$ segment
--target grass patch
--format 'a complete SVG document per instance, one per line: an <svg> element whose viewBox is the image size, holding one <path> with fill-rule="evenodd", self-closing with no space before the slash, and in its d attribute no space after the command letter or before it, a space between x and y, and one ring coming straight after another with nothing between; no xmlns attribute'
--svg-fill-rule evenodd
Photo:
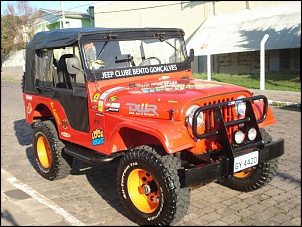
<svg viewBox="0 0 302 227"><path fill-rule="evenodd" d="M269 105L273 106L282 107L300 108L301 106L301 105L297 103L298 104L293 104L289 103L289 104L285 102L273 102Z"/></svg>
<svg viewBox="0 0 302 227"><path fill-rule="evenodd" d="M14 81L21 82L21 78L9 76L1 76L1 81Z"/></svg>
<svg viewBox="0 0 302 227"><path fill-rule="evenodd" d="M273 74L265 74L265 90L275 90L292 91L301 92L301 86L300 75ZM237 85L251 89L260 89L260 75L246 75L226 74L212 74L211 80L221 82ZM207 79L207 75L204 73L202 74L194 73L192 77L202 79Z"/></svg>

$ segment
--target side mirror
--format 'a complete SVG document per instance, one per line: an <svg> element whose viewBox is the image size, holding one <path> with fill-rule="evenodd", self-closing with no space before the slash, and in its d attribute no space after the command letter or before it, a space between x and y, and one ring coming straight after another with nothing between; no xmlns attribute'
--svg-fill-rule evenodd
<svg viewBox="0 0 302 227"><path fill-rule="evenodd" d="M67 70L69 74L75 74L79 71L81 66L80 65L79 59L77 57L73 57L71 58L67 58Z"/></svg>
<svg viewBox="0 0 302 227"><path fill-rule="evenodd" d="M189 55L191 63L192 62L194 61L194 49L190 49Z"/></svg>

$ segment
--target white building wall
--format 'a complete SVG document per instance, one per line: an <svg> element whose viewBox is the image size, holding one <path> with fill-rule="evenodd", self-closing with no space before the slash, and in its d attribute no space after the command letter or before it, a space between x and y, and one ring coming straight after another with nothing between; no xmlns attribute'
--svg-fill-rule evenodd
<svg viewBox="0 0 302 227"><path fill-rule="evenodd" d="M82 21L80 19L76 19L66 18L65 20L65 24L64 28L81 28L82 26Z"/></svg>
<svg viewBox="0 0 302 227"><path fill-rule="evenodd" d="M25 50L20 50L15 52L14 52L9 56L8 56L2 64L1 67L1 76L7 76L14 77L18 79L21 79L22 76L24 71L25 71Z"/></svg>
<svg viewBox="0 0 302 227"><path fill-rule="evenodd" d="M122 1L117 1L104 5L104 2L95 3L95 27L110 27L114 28L119 27L164 27L179 28L183 29L186 35L185 38L187 39L211 13L211 7L212 3L197 2L189 1Z"/></svg>
<svg viewBox="0 0 302 227"><path fill-rule="evenodd" d="M13 54L11 55L3 62L2 67L12 67L17 66L15 65L22 66L24 70L25 68L25 51L24 49L22 50L18 50L20 51L13 52Z"/></svg>

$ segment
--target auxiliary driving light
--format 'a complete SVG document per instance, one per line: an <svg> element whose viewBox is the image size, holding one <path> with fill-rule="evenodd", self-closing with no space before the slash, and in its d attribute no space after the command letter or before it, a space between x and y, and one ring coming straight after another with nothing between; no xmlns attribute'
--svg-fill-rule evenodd
<svg viewBox="0 0 302 227"><path fill-rule="evenodd" d="M235 130L234 137L233 135L234 140L237 144L241 144L243 142L244 138L245 137L243 132L241 130L237 130L236 132Z"/></svg>
<svg viewBox="0 0 302 227"><path fill-rule="evenodd" d="M255 139L257 135L257 132L255 128L250 128L247 133L247 136L250 141L256 140Z"/></svg>

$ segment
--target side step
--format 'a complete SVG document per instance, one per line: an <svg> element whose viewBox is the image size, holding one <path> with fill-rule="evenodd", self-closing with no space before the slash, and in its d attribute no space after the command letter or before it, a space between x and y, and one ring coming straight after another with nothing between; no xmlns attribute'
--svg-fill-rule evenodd
<svg viewBox="0 0 302 227"><path fill-rule="evenodd" d="M65 148L64 149L65 153L83 161L91 164L95 164L106 163L111 161L115 158L124 154L125 153L121 152L115 153L109 156L96 152L95 151L88 148L87 148L72 144L66 144Z"/></svg>

